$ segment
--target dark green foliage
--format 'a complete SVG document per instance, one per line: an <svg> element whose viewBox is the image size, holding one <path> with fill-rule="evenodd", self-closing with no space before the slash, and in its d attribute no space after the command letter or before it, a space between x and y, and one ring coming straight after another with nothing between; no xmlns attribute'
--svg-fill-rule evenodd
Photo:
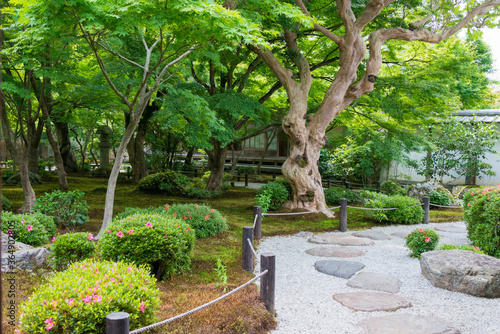
<svg viewBox="0 0 500 334"><path fill-rule="evenodd" d="M202 188L192 187L188 187L186 191L186 196L190 198L203 199L213 198L221 196L224 193L221 191L210 191Z"/></svg>
<svg viewBox="0 0 500 334"><path fill-rule="evenodd" d="M420 258L422 253L435 250L439 241L439 235L435 231L428 229L420 229L413 230L406 238L406 246L410 249L411 253L410 252L409 257Z"/></svg>
<svg viewBox="0 0 500 334"><path fill-rule="evenodd" d="M167 214L187 222L194 230L197 238L203 238L220 233L227 229L227 225L226 220L219 211L212 208L206 205L200 204L173 204L175 205L165 207Z"/></svg>
<svg viewBox="0 0 500 334"><path fill-rule="evenodd" d="M8 198L3 195L1 195L2 201L2 209L5 210L11 210L12 208L12 203Z"/></svg>
<svg viewBox="0 0 500 334"><path fill-rule="evenodd" d="M279 178L274 181L275 182L277 182L285 186L287 190L289 193L289 200L291 197L292 192L292 188L291 186L288 182L288 181L284 179Z"/></svg>
<svg viewBox="0 0 500 334"><path fill-rule="evenodd" d="M137 186L138 190L145 193L168 194L178 195L182 193L184 189L189 183L189 179L185 176L177 172L173 171L167 171L150 175L142 179Z"/></svg>
<svg viewBox="0 0 500 334"><path fill-rule="evenodd" d="M420 201L418 199L406 196L397 195L395 196L380 197L379 199L367 200L365 206L371 208L399 208L396 210L388 210L372 211L373 218L379 221L384 221L401 224L417 224L422 222L424 214Z"/></svg>
<svg viewBox="0 0 500 334"><path fill-rule="evenodd" d="M266 198L265 202L269 203L268 208L271 210L278 210L289 198L290 194L286 187L279 181L274 181L266 184L261 187L258 191L256 197L256 202L262 206L264 212L264 207L265 205L262 199Z"/></svg>
<svg viewBox="0 0 500 334"><path fill-rule="evenodd" d="M252 166L248 166L244 167L239 167L238 170L241 176L242 175L247 174L252 175L256 174L256 168Z"/></svg>
<svg viewBox="0 0 500 334"><path fill-rule="evenodd" d="M49 242L49 238L55 234L56 230L56 226L52 217L47 216L40 213L30 214L13 214L9 212L2 212L2 231L5 233L13 233L15 240L35 247L43 245Z"/></svg>
<svg viewBox="0 0 500 334"><path fill-rule="evenodd" d="M325 202L329 205L339 205L341 198L346 198L348 203L361 202L362 198L359 194L353 191L347 189L336 187L332 187L330 188L324 189Z"/></svg>
<svg viewBox="0 0 500 334"><path fill-rule="evenodd" d="M441 191L433 191L429 193L430 203L436 204L438 205L449 206L451 203L451 199L449 194L445 192Z"/></svg>
<svg viewBox="0 0 500 334"><path fill-rule="evenodd" d="M402 188L398 183L392 180L386 180L380 187L381 191L390 196L396 195Z"/></svg>
<svg viewBox="0 0 500 334"><path fill-rule="evenodd" d="M97 193L106 193L107 191L107 186L103 185L99 186L98 186L93 189L92 192Z"/></svg>
<svg viewBox="0 0 500 334"><path fill-rule="evenodd" d="M13 175L7 179L6 183L10 185L14 185L21 186L21 178L19 173L18 173L14 175ZM42 183L39 175L29 172L28 171L29 180L32 186L33 185L38 185Z"/></svg>
<svg viewBox="0 0 500 334"><path fill-rule="evenodd" d="M322 147L320 151L320 155L318 167L319 173L320 173L322 178L324 179L335 178L334 158L331 152L327 148L323 147Z"/></svg>
<svg viewBox="0 0 500 334"><path fill-rule="evenodd" d="M93 174L94 177L105 178L109 177L110 174L112 170L112 167L109 167L105 168L99 167L100 168L95 168Z"/></svg>
<svg viewBox="0 0 500 334"><path fill-rule="evenodd" d="M189 270L191 262L191 251L194 245L195 233L187 223L174 217L152 214L135 214L118 221L112 221L100 241L98 246L103 259L115 261L126 261L140 265L147 264L154 275L160 279Z"/></svg>
<svg viewBox="0 0 500 334"><path fill-rule="evenodd" d="M159 207L137 208L126 207L124 211L120 213L115 215L113 218L114 222L125 218L135 214L160 214L158 215L164 214L164 208L165 207L161 206Z"/></svg>
<svg viewBox="0 0 500 334"><path fill-rule="evenodd" d="M439 247L438 246L438 250L454 250L456 249L461 250L465 250L472 251L479 254L483 254L485 253L481 251L479 247L475 246L465 245L460 245L460 246L448 244L444 244Z"/></svg>
<svg viewBox="0 0 500 334"><path fill-rule="evenodd" d="M33 210L53 217L58 227L63 228L73 228L85 224L88 220L88 207L87 202L82 199L85 194L81 190L77 190L66 192L64 192L57 190L50 193L45 193L45 195L37 199L33 208Z"/></svg>
<svg viewBox="0 0 500 334"><path fill-rule="evenodd" d="M78 233L70 233L57 236L57 237L51 247L52 253L54 257L56 268L61 269L65 269L71 263L84 260L94 255L95 249L95 244L92 240L93 238L91 234L84 232L80 232Z"/></svg>
<svg viewBox="0 0 500 334"><path fill-rule="evenodd" d="M12 176L16 174L13 170L9 169L2 169L2 180L5 181L11 177Z"/></svg>

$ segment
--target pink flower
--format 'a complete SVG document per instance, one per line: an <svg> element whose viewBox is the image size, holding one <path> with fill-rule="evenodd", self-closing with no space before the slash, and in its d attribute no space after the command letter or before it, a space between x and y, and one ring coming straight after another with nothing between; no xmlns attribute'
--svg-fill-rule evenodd
<svg viewBox="0 0 500 334"><path fill-rule="evenodd" d="M425 242L430 242L430 238L428 237L426 237L425 240Z"/></svg>
<svg viewBox="0 0 500 334"><path fill-rule="evenodd" d="M95 275L99 274L98 273L98 268L96 268L94 274Z"/></svg>
<svg viewBox="0 0 500 334"><path fill-rule="evenodd" d="M192 219L192 216L190 214L188 218L191 219Z"/></svg>
<svg viewBox="0 0 500 334"><path fill-rule="evenodd" d="M185 216L182 218L185 220L188 218Z"/></svg>
<svg viewBox="0 0 500 334"><path fill-rule="evenodd" d="M195 207L198 209L198 205L196 203Z"/></svg>
<svg viewBox="0 0 500 334"><path fill-rule="evenodd" d="M120 230L117 234L118 237L121 238L123 237L123 234Z"/></svg>
<svg viewBox="0 0 500 334"><path fill-rule="evenodd" d="M423 232L423 229L421 228L419 228L419 232Z"/></svg>
<svg viewBox="0 0 500 334"><path fill-rule="evenodd" d="M477 193L480 193L480 190L477 190Z"/></svg>
<svg viewBox="0 0 500 334"><path fill-rule="evenodd" d="M55 242L56 241L56 237L53 237L52 240L52 242Z"/></svg>
<svg viewBox="0 0 500 334"><path fill-rule="evenodd" d="M208 214L205 216L206 221L207 220L209 220L209 218L210 218Z"/></svg>
<svg viewBox="0 0 500 334"><path fill-rule="evenodd" d="M165 208L165 209L167 212L170 208L171 207L167 204Z"/></svg>
<svg viewBox="0 0 500 334"><path fill-rule="evenodd" d="M74 300L73 298L69 298L68 301L67 300L69 306L73 306Z"/></svg>
<svg viewBox="0 0 500 334"><path fill-rule="evenodd" d="M477 246L473 249L478 250L479 250L479 247Z"/></svg>
<svg viewBox="0 0 500 334"><path fill-rule="evenodd" d="M129 229L128 234L131 235L134 231L135 230Z"/></svg>
<svg viewBox="0 0 500 334"><path fill-rule="evenodd" d="M46 329L47 331L53 328L54 324L51 316L50 318L45 320L46 325L47 323Z"/></svg>
<svg viewBox="0 0 500 334"><path fill-rule="evenodd" d="M474 192L472 190L471 195L472 196L474 196Z"/></svg>
<svg viewBox="0 0 500 334"><path fill-rule="evenodd" d="M466 205L470 207L471 205L471 203L469 203Z"/></svg>
<svg viewBox="0 0 500 334"><path fill-rule="evenodd" d="M32 230L33 228L33 226L32 225L28 225L27 228L27 230L28 232Z"/></svg>
<svg viewBox="0 0 500 334"><path fill-rule="evenodd" d="M127 270L127 271L131 272L129 271L132 271L132 267L128 267Z"/></svg>
<svg viewBox="0 0 500 334"><path fill-rule="evenodd" d="M176 217L177 217L177 213L174 213L173 216Z"/></svg>
<svg viewBox="0 0 500 334"><path fill-rule="evenodd" d="M145 311L145 307L146 309L145 302L143 301L141 301L141 303L139 307L139 308L143 314Z"/></svg>
<svg viewBox="0 0 500 334"><path fill-rule="evenodd" d="M148 221L145 225L145 226L150 227L154 226Z"/></svg>
<svg viewBox="0 0 500 334"><path fill-rule="evenodd" d="M94 296L93 302L96 303L101 301L102 299L102 295L97 295L99 296Z"/></svg>
<svg viewBox="0 0 500 334"><path fill-rule="evenodd" d="M47 301L45 301L44 300L43 305L47 305Z"/></svg>
<svg viewBox="0 0 500 334"><path fill-rule="evenodd" d="M112 231L111 230L107 230L107 233L112 233Z"/></svg>
<svg viewBox="0 0 500 334"><path fill-rule="evenodd" d="M190 227L188 226L187 230L190 231Z"/></svg>
<svg viewBox="0 0 500 334"><path fill-rule="evenodd" d="M215 210L213 209L212 208L210 212L213 213L214 213Z"/></svg>
<svg viewBox="0 0 500 334"><path fill-rule="evenodd" d="M92 233L89 233L88 238L89 241L91 241L95 238L94 237Z"/></svg>
<svg viewBox="0 0 500 334"><path fill-rule="evenodd" d="M81 299L86 303L90 303L92 301L92 297L91 296L87 296Z"/></svg>

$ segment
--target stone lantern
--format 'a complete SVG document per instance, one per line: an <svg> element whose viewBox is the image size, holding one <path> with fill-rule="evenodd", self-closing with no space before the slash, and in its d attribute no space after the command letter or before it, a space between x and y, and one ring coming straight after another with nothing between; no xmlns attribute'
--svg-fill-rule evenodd
<svg viewBox="0 0 500 334"><path fill-rule="evenodd" d="M100 142L98 145L100 149L100 168L105 168L109 167L109 152L112 145L111 141L110 140L110 135L112 134L112 130L107 126L103 125L98 128L98 129L96 133L99 135Z"/></svg>

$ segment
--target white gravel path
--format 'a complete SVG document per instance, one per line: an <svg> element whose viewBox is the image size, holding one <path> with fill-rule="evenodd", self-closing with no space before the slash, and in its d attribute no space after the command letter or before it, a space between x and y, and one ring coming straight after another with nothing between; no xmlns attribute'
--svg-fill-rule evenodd
<svg viewBox="0 0 500 334"><path fill-rule="evenodd" d="M321 245L309 243L308 237L300 236L262 238L257 253L271 252L276 254L276 307L278 326L272 334L323 334L352 334L363 333L357 323L361 320L385 315L389 312L367 312L355 311L343 306L332 298L333 293L363 291L346 286L347 280L317 272L314 268L314 262L330 258L312 256L305 253L306 250ZM402 281L402 288L398 294L407 298L412 302L413 307L394 311L400 313L441 318L459 329L462 334L487 334L500 333L500 299L487 299L449 291L435 287L421 274L419 260L408 257L409 252L405 245L405 240L397 237L392 237L390 241L375 241L375 246L348 246L365 251L365 256L341 260L359 261L365 264L363 271L389 274ZM389 234L397 232L409 233L416 228L432 228L450 224L455 225L464 223L454 223L438 224L433 223L426 225L407 225L379 227L374 228ZM457 233L437 231L441 238L440 244L444 243L460 245L468 243L465 233Z"/></svg>

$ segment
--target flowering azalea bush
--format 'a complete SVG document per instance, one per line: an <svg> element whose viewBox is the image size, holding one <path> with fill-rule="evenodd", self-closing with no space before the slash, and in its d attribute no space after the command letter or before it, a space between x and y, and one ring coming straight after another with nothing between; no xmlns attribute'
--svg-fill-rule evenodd
<svg viewBox="0 0 500 334"><path fill-rule="evenodd" d="M180 219L188 223L194 230L197 238L203 238L220 233L227 229L227 224L225 219L220 212L204 204L175 204L171 206L167 205L165 207L165 213L170 216Z"/></svg>
<svg viewBox="0 0 500 334"><path fill-rule="evenodd" d="M110 223L107 230L99 242L98 248L103 259L115 261L125 261L134 263L138 265L148 265L151 271L158 279L186 271L190 268L191 260L191 251L193 247L195 235L193 229L184 221L168 216L153 214L135 214L123 219L114 221Z"/></svg>
<svg viewBox="0 0 500 334"><path fill-rule="evenodd" d="M62 228L73 228L85 224L88 220L88 207L87 203L82 197L86 194L80 190L76 190L67 192L58 190L48 193L36 200L33 209L36 212L40 212L49 216L53 217L57 225Z"/></svg>
<svg viewBox="0 0 500 334"><path fill-rule="evenodd" d="M372 214L374 219L380 221L386 221L401 224L418 224L422 222L424 216L424 212L420 202L418 199L412 197L399 195L380 197L377 199L368 199L365 204L366 207L371 208L399 208L396 210L387 210L373 211Z"/></svg>
<svg viewBox="0 0 500 334"><path fill-rule="evenodd" d="M40 246L49 242L49 238L55 234L56 230L56 226L53 218L40 213L30 214L13 214L9 212L2 212L2 230L4 233L13 234L15 240L35 247Z"/></svg>
<svg viewBox="0 0 500 334"><path fill-rule="evenodd" d="M95 249L95 244L93 240L93 233L80 232L78 233L70 233L61 235L52 239L53 243L51 247L53 254L56 268L61 269L65 269L70 263L80 261L88 258L94 255Z"/></svg>
<svg viewBox="0 0 500 334"><path fill-rule="evenodd" d="M149 275L147 268L139 267L122 262L115 263L107 261L100 262L91 260L74 263L67 270L56 274L34 292L29 299L20 306L19 329L21 333L97 333L105 333L105 319L108 314L115 312L127 312L130 316L130 329L136 329L152 323L155 319L154 313L160 303L156 280Z"/></svg>
<svg viewBox="0 0 500 334"><path fill-rule="evenodd" d="M419 228L411 232L406 238L406 246L410 249L411 253L410 252L409 257L420 258L421 254L425 252L431 251L435 249L439 241L439 235L434 231L429 229L425 229Z"/></svg>
<svg viewBox="0 0 500 334"><path fill-rule="evenodd" d="M486 254L500 258L500 185L493 187L488 186L478 189L470 190L464 193L463 201L464 219L467 224L468 237L474 245L478 247Z"/></svg>

